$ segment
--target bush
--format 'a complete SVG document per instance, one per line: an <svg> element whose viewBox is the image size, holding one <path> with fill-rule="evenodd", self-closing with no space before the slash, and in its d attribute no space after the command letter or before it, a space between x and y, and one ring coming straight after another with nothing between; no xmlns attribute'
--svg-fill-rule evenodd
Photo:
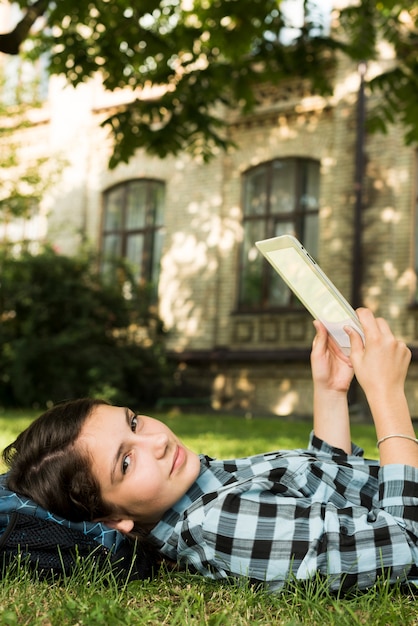
<svg viewBox="0 0 418 626"><path fill-rule="evenodd" d="M149 289L136 287L125 271L123 281L106 284L90 258L79 257L75 258L56 254L51 248L46 248L36 255L24 251L17 259L4 252L0 257L0 346L0 403L4 406L44 406L49 403L77 397L92 395L120 404L140 407L153 404L170 377L162 339L162 324L149 305Z"/></svg>

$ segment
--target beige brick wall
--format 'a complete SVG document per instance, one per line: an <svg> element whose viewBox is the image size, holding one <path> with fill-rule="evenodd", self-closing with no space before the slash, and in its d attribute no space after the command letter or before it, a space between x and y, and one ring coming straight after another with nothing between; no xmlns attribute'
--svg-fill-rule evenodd
<svg viewBox="0 0 418 626"><path fill-rule="evenodd" d="M242 237L241 216L241 178L246 169L267 160L291 156L312 157L321 163L320 205L320 235L318 261L345 296L350 297L353 237L355 143L356 139L355 108L358 84L357 68L341 66L335 95L327 101L303 96L298 89L285 93L273 90L260 111L244 120L231 116L230 133L238 148L217 156L208 166L185 155L159 160L140 152L128 163L108 171L109 147L107 136L98 124L106 113L100 106L100 87L95 83L71 90L56 82L42 122L36 125L36 139L40 154L58 155L66 161L59 183L52 189L43 203L49 212L48 235L62 251L72 253L84 235L96 246L100 243L102 192L111 185L136 177L150 177L166 181L165 237L159 292L161 313L168 330L167 347L178 354L182 364L181 376L201 389L202 394L211 394L216 407L252 413L310 414L313 399L308 354L313 335L311 319L307 313L255 316L236 313L238 253ZM396 333L418 348L418 314L410 306L416 279L413 264L415 228L415 150L403 145L401 129L393 127L388 134L366 138L367 174L365 183L364 238L364 303L389 319ZM407 391L413 414L418 416L418 366L412 365ZM284 348L300 349L304 355L296 361L282 355ZM205 350L209 358L198 361L185 357ZM251 358L250 352L270 351L269 359ZM234 352L234 358L216 357L215 350Z"/></svg>

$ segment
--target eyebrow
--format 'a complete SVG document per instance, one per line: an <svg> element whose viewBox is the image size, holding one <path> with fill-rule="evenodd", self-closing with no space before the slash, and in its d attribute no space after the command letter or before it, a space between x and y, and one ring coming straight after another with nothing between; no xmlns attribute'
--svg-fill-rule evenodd
<svg viewBox="0 0 418 626"><path fill-rule="evenodd" d="M115 483L115 476L117 468L119 464L120 458L123 452L124 446L125 448L125 444L122 440L122 443L120 444L114 457L111 469L110 478L111 484ZM130 427L130 421L131 413L129 408L125 408L125 421L128 427Z"/></svg>

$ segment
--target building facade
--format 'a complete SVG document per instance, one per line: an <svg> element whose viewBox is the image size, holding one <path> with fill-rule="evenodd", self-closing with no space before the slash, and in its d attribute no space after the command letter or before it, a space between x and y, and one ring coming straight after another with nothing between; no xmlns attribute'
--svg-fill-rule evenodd
<svg viewBox="0 0 418 626"><path fill-rule="evenodd" d="M348 300L354 299L387 318L393 329L418 355L418 316L416 282L417 255L416 230L417 188L416 149L404 145L402 129L393 125L388 134L365 135L358 114L361 72L341 59L335 79L335 92L328 98L313 97L302 82L264 89L261 106L246 118L227 111L228 131L237 148L219 154L207 165L186 155L157 159L139 151L128 163L109 170L111 143L99 123L128 96L123 92L105 93L98 79L73 89L58 78L51 79L45 104L31 115L31 125L21 131L22 158L47 157L60 164L60 177L44 196L37 214L24 225L26 236L49 241L62 253L73 254L85 241L101 252L103 261L121 255L129 260L139 280L153 282L160 315L167 330L167 348L177 365L178 395L207 397L213 408L254 414L303 415L312 413L312 390L309 356L313 333L312 319L255 250L254 241L288 232L297 236ZM418 366L412 361L407 389L412 414L418 416ZM9 222L2 237L20 236ZM364 155L364 175L358 178L359 159Z"/></svg>

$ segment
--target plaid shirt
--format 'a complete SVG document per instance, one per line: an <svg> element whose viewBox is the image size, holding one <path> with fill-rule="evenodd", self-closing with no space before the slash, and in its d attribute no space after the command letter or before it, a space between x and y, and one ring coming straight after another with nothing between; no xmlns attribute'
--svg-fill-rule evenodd
<svg viewBox="0 0 418 626"><path fill-rule="evenodd" d="M352 453L348 455L311 435L308 450L280 451L222 462L201 455L201 473L189 491L169 510L151 532L162 554L191 570L212 578L244 576L254 581L266 582L271 590L279 589L287 578L308 579L317 573L327 576L331 589L351 587L368 588L382 572L389 576L392 582L418 579L418 469L402 465L388 465L380 468L377 461L365 460L361 449L353 445Z"/></svg>

